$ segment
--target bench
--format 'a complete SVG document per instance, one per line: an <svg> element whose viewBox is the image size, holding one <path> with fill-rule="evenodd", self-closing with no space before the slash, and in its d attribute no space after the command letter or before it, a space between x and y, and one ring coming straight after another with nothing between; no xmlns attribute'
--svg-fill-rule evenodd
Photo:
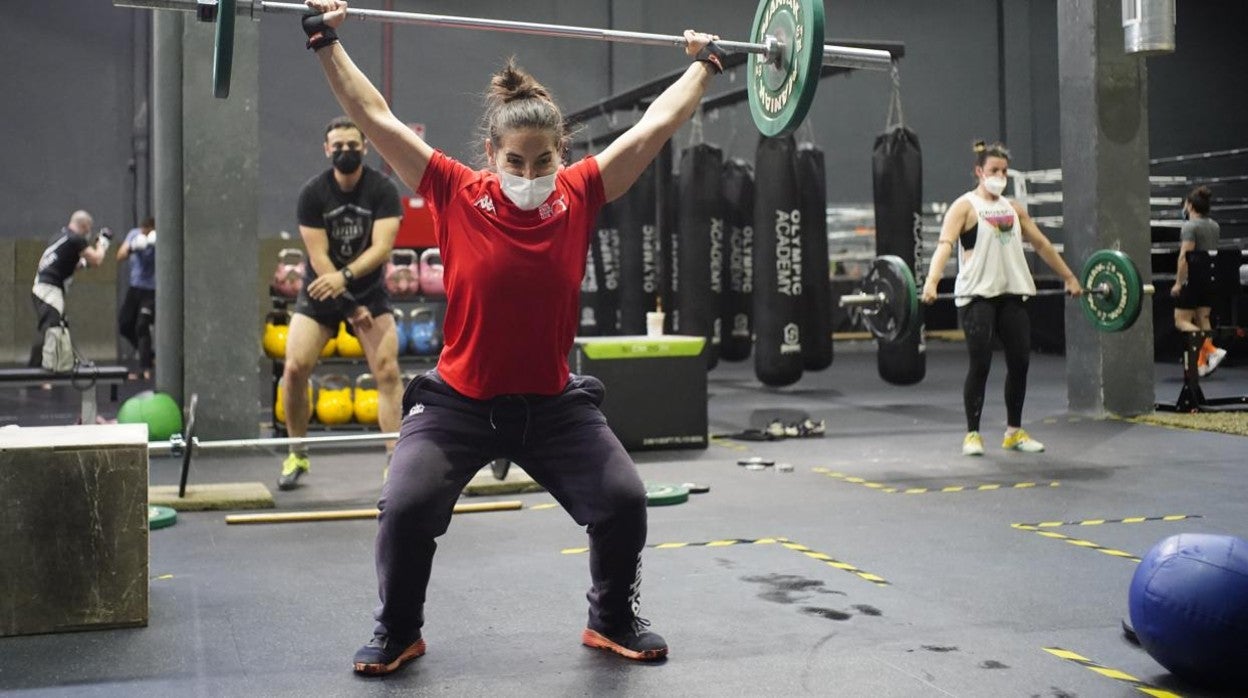
<svg viewBox="0 0 1248 698"><path fill-rule="evenodd" d="M0 387L22 388L27 387L38 387L45 384L60 385L69 385L81 391L81 424L95 424L97 416L97 385L110 385L110 400L117 401L117 386L122 384L127 380L128 370L123 366L79 365L72 372L62 373L52 373L39 368L22 367L18 368L0 368Z"/></svg>

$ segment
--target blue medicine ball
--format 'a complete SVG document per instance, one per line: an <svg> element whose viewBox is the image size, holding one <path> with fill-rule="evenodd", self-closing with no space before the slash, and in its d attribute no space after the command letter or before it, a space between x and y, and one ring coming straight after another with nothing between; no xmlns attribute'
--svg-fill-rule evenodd
<svg viewBox="0 0 1248 698"><path fill-rule="evenodd" d="M1132 579L1129 594L1129 609L1131 621L1142 646L1153 658L1174 674L1196 684L1248 687L1248 542L1232 536L1187 533L1169 537L1154 546L1141 561Z"/></svg>

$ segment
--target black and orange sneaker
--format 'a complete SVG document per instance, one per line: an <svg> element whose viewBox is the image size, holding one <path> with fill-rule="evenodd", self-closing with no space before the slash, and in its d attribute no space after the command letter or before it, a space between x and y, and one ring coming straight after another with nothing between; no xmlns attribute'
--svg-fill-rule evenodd
<svg viewBox="0 0 1248 698"><path fill-rule="evenodd" d="M662 636L648 630L649 621L642 618L635 618L632 624L620 631L615 632L599 631L587 627L582 633L582 643L589 647L611 651L630 659L642 661L652 661L664 658L668 652L668 647Z"/></svg>
<svg viewBox="0 0 1248 698"><path fill-rule="evenodd" d="M426 644L422 638L411 641L399 641L382 634L375 634L373 638L356 653L353 660L353 668L356 673L368 675L385 675L397 670L404 664L423 655L426 650Z"/></svg>

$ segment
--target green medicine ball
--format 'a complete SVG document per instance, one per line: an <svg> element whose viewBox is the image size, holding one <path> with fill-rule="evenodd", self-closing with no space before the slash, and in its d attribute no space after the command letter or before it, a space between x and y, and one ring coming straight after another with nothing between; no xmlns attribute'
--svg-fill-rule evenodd
<svg viewBox="0 0 1248 698"><path fill-rule="evenodd" d="M125 401L119 410L117 418L118 423L148 424L149 440L159 441L168 440L173 434L182 432L183 424L181 410L169 394L144 391Z"/></svg>

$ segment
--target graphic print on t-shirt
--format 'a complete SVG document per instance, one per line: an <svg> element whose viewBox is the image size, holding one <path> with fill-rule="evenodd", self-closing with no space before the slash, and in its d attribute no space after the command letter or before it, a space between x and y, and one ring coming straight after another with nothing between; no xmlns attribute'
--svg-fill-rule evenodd
<svg viewBox="0 0 1248 698"><path fill-rule="evenodd" d="M998 233L1007 236L1012 233L1016 219L1013 212L998 214L989 214L984 216L985 221L995 227Z"/></svg>
<svg viewBox="0 0 1248 698"><path fill-rule="evenodd" d="M346 204L324 212L325 228L330 246L331 257L339 267L354 259L363 249L372 224L372 210L354 204Z"/></svg>

